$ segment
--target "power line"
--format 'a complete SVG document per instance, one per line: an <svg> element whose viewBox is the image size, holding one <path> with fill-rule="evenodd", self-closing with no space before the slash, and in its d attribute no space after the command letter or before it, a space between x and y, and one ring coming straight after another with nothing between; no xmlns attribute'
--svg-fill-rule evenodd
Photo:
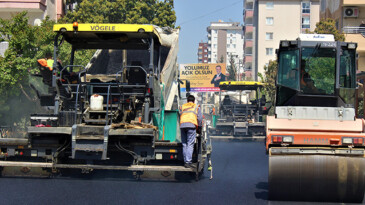
<svg viewBox="0 0 365 205"><path fill-rule="evenodd" d="M198 19L202 18L217 12L228 8L233 6L239 3L241 3L244 1L240 0L235 2L234 2L231 4L225 7L220 8L210 12L197 17L191 19L183 22L179 25L182 25Z"/></svg>

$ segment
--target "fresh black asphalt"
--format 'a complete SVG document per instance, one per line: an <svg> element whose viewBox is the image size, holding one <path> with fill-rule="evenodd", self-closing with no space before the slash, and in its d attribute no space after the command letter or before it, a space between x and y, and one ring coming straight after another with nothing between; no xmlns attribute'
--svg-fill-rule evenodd
<svg viewBox="0 0 365 205"><path fill-rule="evenodd" d="M263 140L247 140L215 139L212 141L213 149L212 159L213 161L213 180L208 179L210 174L207 170L203 176L197 183L194 179L187 176L182 180L176 181L171 181L151 180L147 179L137 180L133 178L131 173L110 172L102 171L86 177L80 174L55 177L50 179L20 178L0 178L0 204L97 204L181 204L185 205L200 204L246 204L250 205L259 204L270 204L274 205L283 204L287 205L296 204L302 205L311 204L317 204L312 202L275 202L267 200L268 179L268 157L265 152L265 148Z"/></svg>

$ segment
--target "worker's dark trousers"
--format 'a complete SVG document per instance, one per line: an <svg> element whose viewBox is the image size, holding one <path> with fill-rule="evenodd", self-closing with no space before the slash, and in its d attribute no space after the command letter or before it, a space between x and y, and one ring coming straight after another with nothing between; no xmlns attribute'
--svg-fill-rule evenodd
<svg viewBox="0 0 365 205"><path fill-rule="evenodd" d="M194 128L181 128L181 139L183 147L183 151L184 161L186 163L192 163L192 157L194 146L196 135L196 129Z"/></svg>

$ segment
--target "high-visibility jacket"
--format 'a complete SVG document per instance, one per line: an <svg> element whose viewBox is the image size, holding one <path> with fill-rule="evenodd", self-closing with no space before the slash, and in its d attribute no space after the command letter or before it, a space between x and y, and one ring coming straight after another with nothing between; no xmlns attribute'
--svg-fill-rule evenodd
<svg viewBox="0 0 365 205"><path fill-rule="evenodd" d="M54 60L52 59L48 59L47 62L48 67L51 68L52 71L53 69Z"/></svg>
<svg viewBox="0 0 365 205"><path fill-rule="evenodd" d="M181 115L180 120L180 124L185 123L191 123L195 125L196 126L198 126L198 118L197 120L198 110L199 106L194 103L190 102L189 102L181 106L180 107L180 113Z"/></svg>
<svg viewBox="0 0 365 205"><path fill-rule="evenodd" d="M53 64L54 60L48 59L50 60L42 59L38 59L37 61L42 67L46 67L47 68L51 71L53 70Z"/></svg>

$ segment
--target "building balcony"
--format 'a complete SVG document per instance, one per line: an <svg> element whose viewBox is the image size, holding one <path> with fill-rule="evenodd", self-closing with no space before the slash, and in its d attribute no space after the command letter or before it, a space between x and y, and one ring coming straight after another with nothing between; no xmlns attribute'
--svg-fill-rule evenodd
<svg viewBox="0 0 365 205"><path fill-rule="evenodd" d="M253 45L253 41L251 40L246 40L245 43L245 48L247 48L251 47L252 49Z"/></svg>
<svg viewBox="0 0 365 205"><path fill-rule="evenodd" d="M26 11L35 12L44 12L46 9L46 0L0 0L0 11L13 12L18 12L26 10Z"/></svg>
<svg viewBox="0 0 365 205"><path fill-rule="evenodd" d="M253 54L245 54L244 61L246 63L252 63L253 58L252 55Z"/></svg>
<svg viewBox="0 0 365 205"><path fill-rule="evenodd" d="M252 18L253 16L253 10L246 10L245 15L246 18Z"/></svg>
<svg viewBox="0 0 365 205"><path fill-rule="evenodd" d="M343 6L365 6L365 1L361 0L343 0Z"/></svg>
<svg viewBox="0 0 365 205"><path fill-rule="evenodd" d="M246 18L245 18L244 22L245 20L245 26L253 26L253 18L252 17L248 17Z"/></svg>
<svg viewBox="0 0 365 205"><path fill-rule="evenodd" d="M342 28L342 32L345 34L359 34L364 33L365 35L365 29L364 27L352 26L347 26Z"/></svg>
<svg viewBox="0 0 365 205"><path fill-rule="evenodd" d="M247 33L251 32L252 34L253 30L253 26L251 25L246 25L245 30L246 34Z"/></svg>

